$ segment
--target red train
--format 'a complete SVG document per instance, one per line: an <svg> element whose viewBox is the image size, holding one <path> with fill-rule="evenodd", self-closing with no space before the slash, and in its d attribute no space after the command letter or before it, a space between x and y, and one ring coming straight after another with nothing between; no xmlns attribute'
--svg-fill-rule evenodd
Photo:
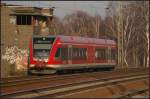
<svg viewBox="0 0 150 99"><path fill-rule="evenodd" d="M33 37L30 42L29 47L29 54L28 69L28 73L31 74L37 73L43 74L56 73L57 71L72 70L77 69L81 69L94 68L92 69L99 68L112 69L115 67L116 63L117 48L116 44L114 40L104 39L87 38L83 37L67 36L57 35L59 36L44 36L46 37L40 36L33 36Z"/></svg>

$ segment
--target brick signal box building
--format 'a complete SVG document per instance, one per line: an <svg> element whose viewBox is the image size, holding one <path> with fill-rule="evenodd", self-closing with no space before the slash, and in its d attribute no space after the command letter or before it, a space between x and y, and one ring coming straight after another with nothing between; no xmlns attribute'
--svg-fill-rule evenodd
<svg viewBox="0 0 150 99"><path fill-rule="evenodd" d="M28 47L29 39L30 39L32 35L47 35L52 34L51 31L51 23L53 16L53 9L51 8L46 8L28 7L18 6L11 5L1 4L1 53L3 53L5 52L5 48L11 46L16 46L23 49L28 49ZM4 77L8 74L8 72L6 68L7 63L3 61L1 61L1 76Z"/></svg>

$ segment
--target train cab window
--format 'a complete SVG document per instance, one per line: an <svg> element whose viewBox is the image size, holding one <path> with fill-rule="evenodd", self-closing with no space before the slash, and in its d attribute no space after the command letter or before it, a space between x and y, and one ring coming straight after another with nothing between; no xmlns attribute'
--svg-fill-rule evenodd
<svg viewBox="0 0 150 99"><path fill-rule="evenodd" d="M46 57L46 60L49 56L49 54L51 50L52 43L54 42L55 38L51 37L33 37L33 56L36 58L44 58L45 59Z"/></svg>

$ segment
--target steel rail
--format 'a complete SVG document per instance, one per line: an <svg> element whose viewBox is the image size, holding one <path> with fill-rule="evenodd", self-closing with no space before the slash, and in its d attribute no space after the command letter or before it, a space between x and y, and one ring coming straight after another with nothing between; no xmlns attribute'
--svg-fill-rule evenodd
<svg viewBox="0 0 150 99"><path fill-rule="evenodd" d="M0 82L2 85L8 84L8 83L13 83L13 82L22 82L22 81L28 81L31 80L31 77L32 79L36 80L36 79L39 80L40 79L39 76L22 76L26 78L20 78L20 77L9 77L9 78L3 78L1 79L1 82ZM118 71L122 71L125 72L125 70L123 70L122 69L120 70L120 69L116 69L114 71L118 72ZM112 72L112 71L100 71L104 73L106 72ZM46 75L46 77L43 77L43 78L49 78L49 75L48 76ZM82 73L82 74L88 74L88 72L84 72L84 73ZM57 75L50 75L50 76L57 76ZM130 71L130 70L133 70L130 68L128 70ZM93 72L93 73L99 73L99 72ZM75 73L74 75L76 75ZM61 76L61 75L58 75ZM136 71L137 72L137 71ZM80 73L81 74L81 73ZM66 74L65 74L66 75Z"/></svg>
<svg viewBox="0 0 150 99"><path fill-rule="evenodd" d="M36 79L38 80L39 79L39 76L19 76L19 77L8 77L8 78L1 78L1 84L12 83L12 82L22 82L22 81L27 81L30 80L31 78L36 80ZM126 71L121 69L116 69L114 71L118 72L118 71ZM101 71L101 72L110 72L110 71ZM132 68L128 68L128 70L132 70ZM85 72L81 74L85 74L89 72ZM50 76L56 76L56 75L50 75ZM25 77L25 78L21 78L21 77ZM94 72L94 73L97 73L97 72ZM49 78L49 75L48 75ZM33 77L35 77L33 78ZM135 69L134 69L135 70ZM47 75L46 75L47 76ZM60 75L59 76L60 76ZM21 78L21 79L20 78Z"/></svg>
<svg viewBox="0 0 150 99"><path fill-rule="evenodd" d="M149 88L145 88L136 90L132 91L129 91L123 94L119 95L111 96L114 98L128 98L138 94L145 93L143 92L149 91ZM144 97L143 96L143 98L144 98Z"/></svg>
<svg viewBox="0 0 150 99"><path fill-rule="evenodd" d="M45 91L47 90L42 90L38 91L38 95L36 92L36 94L34 93L30 94L26 94L18 96L13 97L16 98L27 98L25 97L29 98L33 98L40 97L47 95L50 95L67 92L80 89L86 88L89 87L100 86L104 85L103 86L109 85L115 83L123 82L131 80L131 79L127 78L122 78L120 79L121 78L114 80L107 81L109 80L103 81L103 82L98 80L96 81L92 81L84 82L76 84L71 84L69 85L68 83L67 87L65 84L65 86L61 86L61 89L60 87L56 87L58 88L51 90L49 90ZM136 79L142 78L142 79L147 77L145 76L141 76L143 77L134 77L134 81ZM132 79L133 80L133 77Z"/></svg>
<svg viewBox="0 0 150 99"><path fill-rule="evenodd" d="M70 75L67 74L63 75L59 75L51 76L43 77L29 78L21 80L16 80L5 82L2 83L1 81L1 87L7 87L19 85L23 85L29 83L27 84L31 83L36 82L41 82L41 80L52 80L50 79L54 80L58 79L57 80L61 79L60 80L65 78L63 77L70 77L82 75L83 76L92 75L99 74L100 72L94 72L91 74L90 75L88 71L87 73L83 73L69 74ZM101 72L101 73L106 73L111 71L105 71ZM28 81L30 82L25 82Z"/></svg>
<svg viewBox="0 0 150 99"><path fill-rule="evenodd" d="M16 82L29 81L31 80L31 77L29 76L28 78L22 79L20 81L19 77L15 77L14 80L12 80L5 82L4 81L0 83L2 84L6 84ZM32 80L38 80L42 78L51 78L51 77L52 76L53 79L53 77L57 77L58 75L49 75L50 76L42 77L39 78L39 76L37 76L34 78L32 78ZM89 74L89 72L85 72L87 73L80 73L72 74L70 75L76 75L85 74ZM69 75L67 74L62 74L64 75L60 75L58 76L69 76L70 74ZM107 72L111 72L109 71L103 71L103 73ZM101 73L99 72L92 72L95 73ZM26 75L25 77L27 77ZM18 79L19 79L19 80L18 81Z"/></svg>
<svg viewBox="0 0 150 99"><path fill-rule="evenodd" d="M113 71L109 72L111 71L104 71L102 72L94 72L91 74L88 73L90 72L82 73L71 74L67 75L69 74L61 75L54 75L53 77L53 75L41 77L31 78L31 77L23 79L20 80L20 79L15 80L1 83L1 87L7 87L19 85L23 85L28 83L28 84L36 82L41 82L41 80L42 80L46 79L44 80L50 79L48 80L52 79L52 80L56 78L56 79L60 78L61 79L65 77L69 77L83 75L81 76L93 75L101 73L113 73ZM118 72L120 72L119 70Z"/></svg>
<svg viewBox="0 0 150 99"><path fill-rule="evenodd" d="M89 86L90 85L96 85L91 83L101 84L99 85L104 84L105 84L105 83L110 81L111 80L117 79L115 80L119 79L123 79L123 78L125 79L126 77L126 80L130 80L128 79L131 78L133 76L133 77L136 76L134 77L138 76L147 75L143 77L146 78L148 77L147 74L137 74L135 75L127 75L120 77L111 77L99 79L94 80L90 81L85 81L76 83L64 84L53 86L49 86L41 88L31 89L21 90L16 92L8 93L4 94L6 93L2 93L2 96L10 96L14 95L12 96L20 94L24 94L27 95L24 93L28 93L27 96L27 97L31 97L31 95L29 95L29 93L32 94L32 95L34 98L33 94L36 96L34 97L39 96L41 96L38 94L45 95L47 94L44 94L44 90L45 91L50 89L51 90L55 92L55 90L58 90L63 88L65 89L69 89L65 87L71 87L79 85L83 85L82 86L85 84ZM113 81L110 82L112 83L115 81L111 82ZM34 93L35 91L37 93ZM42 92L43 94L41 94Z"/></svg>
<svg viewBox="0 0 150 99"><path fill-rule="evenodd" d="M90 90L88 89L101 88L105 88L107 86L111 86L115 84L116 85L120 83L124 83L125 82L135 80L133 81L144 80L149 77L145 75L146 76L141 77L143 76L139 77L141 76L137 77L139 76L133 78L133 80L131 76L128 80L128 78L121 78L121 80L119 76L119 79L116 79L112 80L114 79L109 80L105 80L107 81L100 83L102 82L98 82L98 84L91 86L89 86L77 89L67 91L63 92L59 92L54 94L52 94L45 96L46 98L49 97L62 98L62 97L74 94L78 93L78 91L86 91L87 89ZM111 98L113 97L109 97L107 98ZM41 97L42 99L42 96Z"/></svg>
<svg viewBox="0 0 150 99"><path fill-rule="evenodd" d="M52 75L44 77L38 77L38 76L34 78L28 77L30 78L21 79L20 81L19 77L16 81L16 79L11 81L3 82L1 80L1 87L5 87L14 86L18 85L18 83L22 84L26 84L27 82L25 81L28 81L32 83L35 82L39 82L39 80L50 79L52 79L60 77L61 79L61 77L64 78L62 77L76 76L83 74L86 75L92 75L88 73L90 72L84 72L86 73L81 73L73 74L69 75L71 74L67 75L69 74L61 75ZM109 72L111 71L105 71L101 72L101 73L107 73L107 72L111 73L113 71ZM92 73L96 74L100 73L100 72L94 72ZM120 71L115 71L118 72Z"/></svg>

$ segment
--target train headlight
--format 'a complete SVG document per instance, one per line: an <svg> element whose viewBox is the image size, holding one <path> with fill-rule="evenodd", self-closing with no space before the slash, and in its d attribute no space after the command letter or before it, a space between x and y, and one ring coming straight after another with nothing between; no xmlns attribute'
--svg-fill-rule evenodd
<svg viewBox="0 0 150 99"><path fill-rule="evenodd" d="M48 59L40 59L34 58L35 61L41 61L48 62Z"/></svg>
<svg viewBox="0 0 150 99"><path fill-rule="evenodd" d="M45 62L48 62L48 59L44 59Z"/></svg>
<svg viewBox="0 0 150 99"><path fill-rule="evenodd" d="M38 61L38 59L37 58L33 58L33 60Z"/></svg>

